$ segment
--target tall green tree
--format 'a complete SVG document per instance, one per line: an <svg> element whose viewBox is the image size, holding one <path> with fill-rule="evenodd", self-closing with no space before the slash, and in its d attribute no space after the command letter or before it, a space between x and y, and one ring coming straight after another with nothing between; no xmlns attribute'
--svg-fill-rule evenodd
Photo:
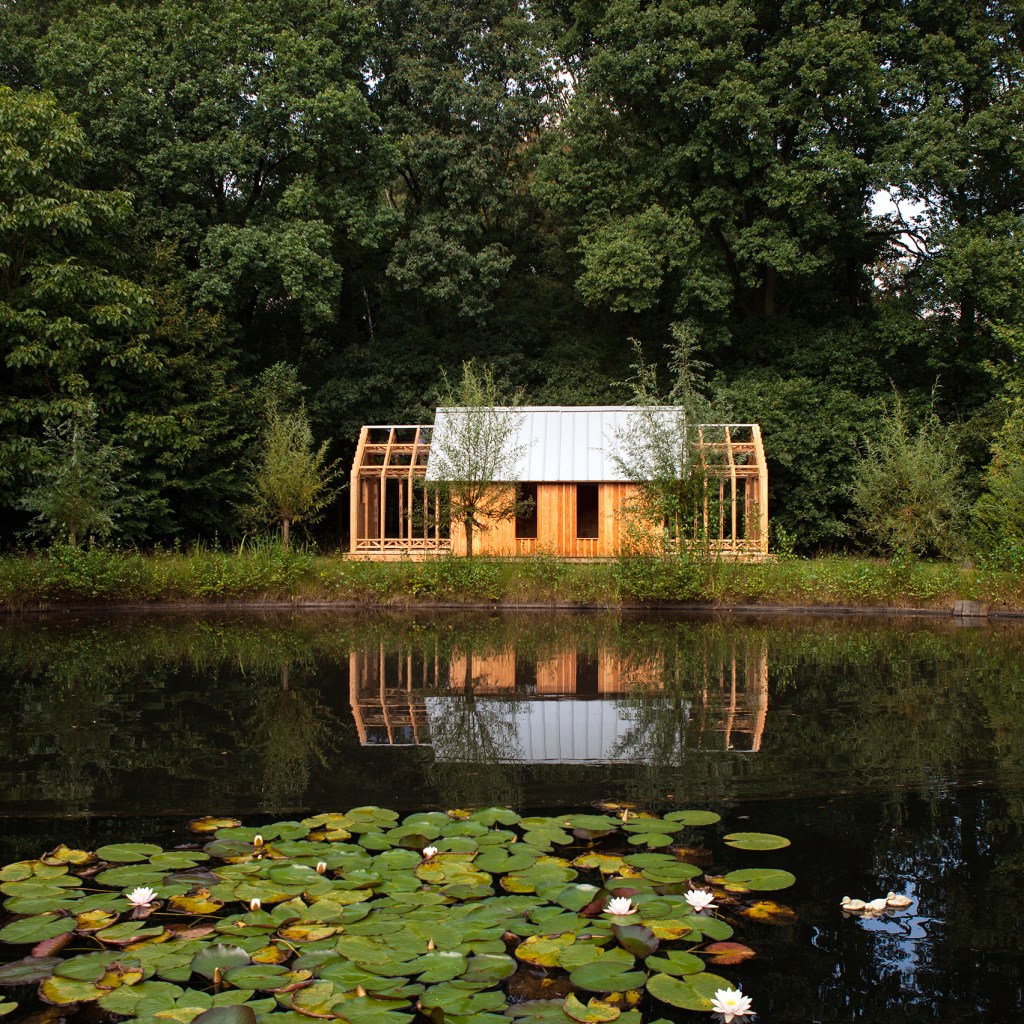
<svg viewBox="0 0 1024 1024"><path fill-rule="evenodd" d="M127 382L146 373L155 365L144 334L150 307L147 291L118 272L117 255L105 241L130 214L130 200L126 193L85 188L79 183L87 153L84 134L74 119L65 114L51 95L0 86L0 359L5 370L0 376L0 504L12 505L33 467L33 441L41 436L43 423L63 421L84 403L95 402L101 413L123 402Z"/></svg>
<svg viewBox="0 0 1024 1024"><path fill-rule="evenodd" d="M1000 322L1024 326L1024 308L1019 283L1024 273L1024 237L1020 226L1024 208L1024 146L1019 129L1024 113L1024 11L1012 0L997 0L983 4L959 4L944 0L914 0L900 7L901 32L890 34L889 140L881 155L889 191L899 205L886 218L895 271L895 288L915 319L911 331L932 376L943 376L942 399L962 414L988 399L992 387L983 365L987 358L1009 355L992 328Z"/></svg>
<svg viewBox="0 0 1024 1024"><path fill-rule="evenodd" d="M222 311L259 362L270 362L290 346L296 359L306 347L329 338L339 315L345 271L364 246L374 246L381 179L380 137L367 104L363 71L371 23L361 4L274 0L256 7L238 0L207 6L180 0L83 5L59 0L49 6L45 35L24 44L38 79L78 115L94 144L96 180L118 182L135 193L140 232L174 242L191 276L191 296Z"/></svg>
<svg viewBox="0 0 1024 1024"><path fill-rule="evenodd" d="M691 319L722 337L731 320L864 307L870 292L869 266L881 241L873 238L866 210L872 193L872 155L879 140L883 58L871 22L871 5L688 0L615 0L595 14L588 4L572 8L584 22L573 34L583 63L571 111L551 141L541 192L575 223L582 268L576 285L588 303L615 311L661 310L666 318Z"/></svg>

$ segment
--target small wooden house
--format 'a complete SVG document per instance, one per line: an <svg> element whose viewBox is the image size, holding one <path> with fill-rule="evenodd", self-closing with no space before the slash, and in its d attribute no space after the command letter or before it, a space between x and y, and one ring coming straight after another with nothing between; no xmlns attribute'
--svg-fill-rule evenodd
<svg viewBox="0 0 1024 1024"><path fill-rule="evenodd" d="M574 558L610 558L647 537L653 550L692 540L666 535L666 524L643 518L643 482L661 474L683 477L695 472L701 484L694 498L691 538L699 535L714 553L729 558L762 558L767 552L767 471L759 427L755 424L687 425L676 408L600 407L526 407L484 410L438 409L433 426L363 426L353 464L351 496L351 554L376 559L467 553L465 530L446 513L442 495L460 462L452 455L454 435L488 434L469 418L488 415L500 423L501 451L489 460L494 493L516 490L519 500L516 515L489 522L486 529L474 534L473 554L500 556L542 553ZM653 434L660 452L633 442ZM461 441L468 465L477 461L470 442Z"/></svg>

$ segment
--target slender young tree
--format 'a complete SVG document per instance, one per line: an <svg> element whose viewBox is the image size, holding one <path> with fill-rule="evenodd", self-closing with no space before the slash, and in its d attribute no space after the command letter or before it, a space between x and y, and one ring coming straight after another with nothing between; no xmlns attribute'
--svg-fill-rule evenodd
<svg viewBox="0 0 1024 1024"><path fill-rule="evenodd" d="M117 520L132 498L124 493L124 467L129 459L128 451L109 442L101 443L96 430L97 413L92 405L77 409L67 420L46 426L43 441L36 446L35 453L40 464L35 474L37 483L20 497L17 507L34 514L30 527L30 533L45 535L55 542L65 540L74 548L83 537L105 538L117 530Z"/></svg>
<svg viewBox="0 0 1024 1024"><path fill-rule="evenodd" d="M280 523L283 548L289 550L291 528L295 523L316 523L339 490L336 484L340 471L338 463L327 459L328 441L316 449L304 404L291 411L282 409L272 402L268 407L261 457L256 469L252 487L252 512L259 521Z"/></svg>
<svg viewBox="0 0 1024 1024"><path fill-rule="evenodd" d="M680 541L706 541L706 516L698 513L698 508L718 495L710 495L707 488L708 456L699 443L713 427L701 426L714 418L711 404L705 396L703 375L706 365L695 357L696 344L691 331L681 325L672 325L673 344L668 344L669 366L674 381L666 396L660 393L655 366L645 361L639 342L634 342L636 360L628 383L636 410L630 417L628 428L617 433L612 458L621 476L638 484L637 494L628 512L645 548L649 545L652 528L661 527L664 550L680 550Z"/></svg>
<svg viewBox="0 0 1024 1024"><path fill-rule="evenodd" d="M521 403L521 395L504 396L490 368L468 361L463 364L461 379L453 386L445 375L441 404L445 415L431 442L430 479L440 486L453 523L461 524L465 530L468 557L473 555L474 533L493 523L510 520L527 507L514 485L516 467L526 448L516 442L523 417L515 408Z"/></svg>

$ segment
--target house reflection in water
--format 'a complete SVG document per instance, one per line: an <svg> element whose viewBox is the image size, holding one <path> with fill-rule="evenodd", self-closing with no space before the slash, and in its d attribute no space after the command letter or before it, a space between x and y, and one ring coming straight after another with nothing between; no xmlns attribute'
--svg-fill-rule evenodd
<svg viewBox="0 0 1024 1024"><path fill-rule="evenodd" d="M432 745L439 761L495 760L526 763L643 762L652 755L643 738L648 729L664 734L666 727L678 737L676 744L692 749L757 752L761 747L767 718L768 696L767 644L762 640L749 639L704 650L687 662L685 672L667 670L664 655L637 660L603 646L594 651L570 649L539 657L524 657L511 648L476 653L387 650L384 645L350 653L350 703L362 745Z"/></svg>

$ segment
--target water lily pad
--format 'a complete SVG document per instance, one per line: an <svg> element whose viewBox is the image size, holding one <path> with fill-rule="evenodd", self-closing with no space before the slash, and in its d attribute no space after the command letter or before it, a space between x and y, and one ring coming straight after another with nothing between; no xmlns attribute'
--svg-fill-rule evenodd
<svg viewBox="0 0 1024 1024"><path fill-rule="evenodd" d="M467 967L461 979L464 984L482 987L488 987L497 985L513 975L517 969L517 963L510 957L503 954L495 954L479 953L467 958Z"/></svg>
<svg viewBox="0 0 1024 1024"><path fill-rule="evenodd" d="M165 871L177 871L190 869L201 863L209 860L209 855L200 851L171 851L153 855L148 862L154 868Z"/></svg>
<svg viewBox="0 0 1024 1024"><path fill-rule="evenodd" d="M740 943L730 942L715 942L705 947L704 952L710 955L709 962L719 966L734 965L756 956L754 950Z"/></svg>
<svg viewBox="0 0 1024 1024"><path fill-rule="evenodd" d="M339 927L325 924L320 922L300 922L283 928L278 931L280 938L302 945L306 943L314 942L328 938L340 931Z"/></svg>
<svg viewBox="0 0 1024 1024"><path fill-rule="evenodd" d="M301 983L312 976L309 971L290 972L284 966L269 964L250 964L233 968L225 972L224 977L225 981L237 988L265 991L278 991L286 988L294 983Z"/></svg>
<svg viewBox="0 0 1024 1024"><path fill-rule="evenodd" d="M489 827L499 823L503 825L512 825L520 820L520 814L508 808L492 807L472 812L471 819Z"/></svg>
<svg viewBox="0 0 1024 1024"><path fill-rule="evenodd" d="M714 812L702 810L684 810L671 812L664 815L665 820L676 823L680 826L694 827L699 826L704 826L721 822L721 816Z"/></svg>
<svg viewBox="0 0 1024 1024"><path fill-rule="evenodd" d="M679 950L662 951L659 956L649 956L645 962L648 969L654 972L666 974L676 977L683 977L702 972L705 967L704 961L694 954Z"/></svg>
<svg viewBox="0 0 1024 1024"><path fill-rule="evenodd" d="M208 945L191 960L190 965L191 970L212 981L218 968L222 975L227 971L233 968L249 964L251 960L248 953L236 945L225 943L215 943Z"/></svg>
<svg viewBox="0 0 1024 1024"><path fill-rule="evenodd" d="M256 1016L252 1008L246 1005L231 1005L229 1006L217 1006L203 1012L193 1018L193 1022L198 1021L202 1024L256 1024Z"/></svg>
<svg viewBox="0 0 1024 1024"><path fill-rule="evenodd" d="M420 1004L428 1010L437 1007L444 1011L445 1015L468 1015L486 1012L498 1012L506 1009L507 1001L502 991L467 992L464 988L456 987L458 983L446 982L427 988L420 998Z"/></svg>
<svg viewBox="0 0 1024 1024"><path fill-rule="evenodd" d="M467 961L465 954L455 951L432 950L404 965L408 973L417 975L421 981L427 984L433 984L454 979L463 975L466 971Z"/></svg>
<svg viewBox="0 0 1024 1024"><path fill-rule="evenodd" d="M175 984L161 981L145 981L133 986L122 986L101 996L98 1002L101 1007L111 1013L130 1017L141 1016L172 1008L183 992L182 988Z"/></svg>
<svg viewBox="0 0 1024 1024"><path fill-rule="evenodd" d="M226 817L206 816L191 820L187 826L193 831L201 833L208 832L212 832L224 828L234 828L240 826L242 822L237 819Z"/></svg>
<svg viewBox="0 0 1024 1024"><path fill-rule="evenodd" d="M41 999L46 1002L55 1005L67 1005L98 1000L102 996L106 994L108 990L100 988L92 982L77 980L54 975L41 983L38 991Z"/></svg>
<svg viewBox="0 0 1024 1024"><path fill-rule="evenodd" d="M166 909L171 912L175 912L193 915L207 915L216 913L223 908L224 904L222 900L211 898L209 890L202 889L190 895L174 896L169 900Z"/></svg>
<svg viewBox="0 0 1024 1024"><path fill-rule="evenodd" d="M0 997L0 1016L5 1016L17 1009L19 1005L18 1003L7 999L4 997Z"/></svg>
<svg viewBox="0 0 1024 1024"><path fill-rule="evenodd" d="M96 861L96 855L92 852L70 848L64 844L60 845L41 858L42 863L49 865L59 864L81 866L87 865Z"/></svg>
<svg viewBox="0 0 1024 1024"><path fill-rule="evenodd" d="M620 1016L622 1011L618 1008L595 998L590 999L587 1004L583 1004L574 993L570 993L566 998L563 1004L563 1010L570 1017L581 1024L607 1024Z"/></svg>
<svg viewBox="0 0 1024 1024"><path fill-rule="evenodd" d="M646 988L648 993L660 1001L681 1009L697 1011L710 1011L712 1007L711 997L704 994L688 982L666 974L655 974L647 982Z"/></svg>
<svg viewBox="0 0 1024 1024"><path fill-rule="evenodd" d="M576 941L576 934L572 932L567 932L559 935L547 936L532 935L526 938L515 950L515 956L525 962L544 967L553 967L559 965L559 954L562 949Z"/></svg>
<svg viewBox="0 0 1024 1024"><path fill-rule="evenodd" d="M659 945L660 941L651 929L641 924L625 925L620 925L612 923L611 930L618 944L636 957L641 958L647 957L656 951Z"/></svg>
<svg viewBox="0 0 1024 1024"><path fill-rule="evenodd" d="M668 918L664 919L649 920L648 924L655 936L664 941L674 941L691 935L694 930L690 920L682 918Z"/></svg>
<svg viewBox="0 0 1024 1024"><path fill-rule="evenodd" d="M14 921L0 929L0 942L14 944L34 943L75 930L76 919L55 914L41 914Z"/></svg>
<svg viewBox="0 0 1024 1024"><path fill-rule="evenodd" d="M95 933L95 937L103 943L113 945L125 945L146 938L151 938L162 934L165 930L163 926L159 924L147 926L143 921L127 921L112 926Z"/></svg>
<svg viewBox="0 0 1024 1024"><path fill-rule="evenodd" d="M764 851L781 849L790 846L790 840L782 836L767 833L749 832L735 832L724 836L723 841L733 848L751 851L758 850Z"/></svg>
<svg viewBox="0 0 1024 1024"><path fill-rule="evenodd" d="M14 986L35 984L49 977L63 961L58 957L39 957L29 956L19 960L0 965L0 986Z"/></svg>
<svg viewBox="0 0 1024 1024"><path fill-rule="evenodd" d="M120 863L133 863L148 860L151 856L164 852L160 846L147 843L116 843L103 846L95 851L98 858L105 861Z"/></svg>
<svg viewBox="0 0 1024 1024"><path fill-rule="evenodd" d="M759 891L773 891L787 888L795 883L795 876L789 872L779 869L758 868L760 869L742 869L728 873L724 876L727 883L738 885L750 890Z"/></svg>
<svg viewBox="0 0 1024 1024"><path fill-rule="evenodd" d="M749 906L740 908L738 912L744 917L759 923L775 925L787 925L792 923L797 919L797 915L791 908L770 900L760 900Z"/></svg>
<svg viewBox="0 0 1024 1024"><path fill-rule="evenodd" d="M643 987L647 975L643 971L631 970L635 960L626 950L616 949L604 954L598 959L573 970L570 975L570 979L575 988L599 992L620 992Z"/></svg>
<svg viewBox="0 0 1024 1024"><path fill-rule="evenodd" d="M118 919L118 913L99 909L86 912L76 915L76 926L78 931L85 933L96 931L109 927Z"/></svg>
<svg viewBox="0 0 1024 1024"><path fill-rule="evenodd" d="M413 1019L413 1014L399 1011L399 1007L408 1006L404 1000L392 1001L366 996L349 999L335 1004L333 1010L341 1019L353 1024L405 1024Z"/></svg>
<svg viewBox="0 0 1024 1024"><path fill-rule="evenodd" d="M111 868L97 874L95 880L101 884L121 888L148 887L157 889L161 888L165 874L162 870L152 868L149 864L127 865Z"/></svg>
<svg viewBox="0 0 1024 1024"><path fill-rule="evenodd" d="M729 939L733 934L733 928L725 921L719 918L696 914L690 916L687 920L692 925L694 934L701 934L705 938L709 938L716 941L723 941Z"/></svg>

